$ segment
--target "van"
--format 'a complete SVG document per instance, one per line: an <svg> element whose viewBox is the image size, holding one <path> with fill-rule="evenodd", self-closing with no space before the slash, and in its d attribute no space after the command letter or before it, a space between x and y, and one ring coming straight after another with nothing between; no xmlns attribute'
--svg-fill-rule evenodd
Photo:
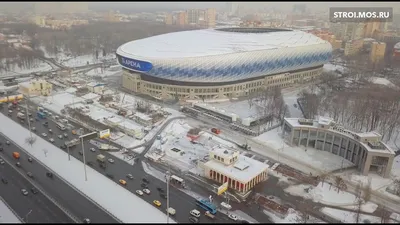
<svg viewBox="0 0 400 225"><path fill-rule="evenodd" d="M190 211L190 214L193 216L198 218L199 216L200 218L200 214L201 215L199 211L195 209L194 209Z"/></svg>

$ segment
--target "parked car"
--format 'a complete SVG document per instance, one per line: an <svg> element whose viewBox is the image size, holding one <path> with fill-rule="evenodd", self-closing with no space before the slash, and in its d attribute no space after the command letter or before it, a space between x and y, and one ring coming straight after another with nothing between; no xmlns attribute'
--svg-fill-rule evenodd
<svg viewBox="0 0 400 225"><path fill-rule="evenodd" d="M30 193L25 189L21 189L21 193L25 196L26 196Z"/></svg>
<svg viewBox="0 0 400 225"><path fill-rule="evenodd" d="M228 217L233 220L236 221L238 220L238 217L235 215L230 213L229 215L228 213Z"/></svg>
<svg viewBox="0 0 400 225"><path fill-rule="evenodd" d="M39 192L35 189L37 188L32 187L31 190L31 191L33 194L37 194Z"/></svg>
<svg viewBox="0 0 400 225"><path fill-rule="evenodd" d="M143 194L144 193L140 190L136 190L136 194L140 195L141 197Z"/></svg>

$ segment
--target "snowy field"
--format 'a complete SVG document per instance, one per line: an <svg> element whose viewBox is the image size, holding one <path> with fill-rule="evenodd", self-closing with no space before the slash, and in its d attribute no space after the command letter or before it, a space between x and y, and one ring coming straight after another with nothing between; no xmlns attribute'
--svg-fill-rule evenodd
<svg viewBox="0 0 400 225"><path fill-rule="evenodd" d="M76 96L67 92L61 92L47 97L43 96L39 96L31 98L31 101L42 106L43 107L59 114L61 114L61 110L63 109L65 105L81 102L83 102L85 99Z"/></svg>
<svg viewBox="0 0 400 225"><path fill-rule="evenodd" d="M318 168L325 171L330 171L342 168L342 162L344 169L353 165L351 162L329 152L317 150L313 148L307 148L307 151L305 151L305 147L292 147L286 144L281 137L281 128L277 128L264 133L257 137L252 139L263 144L275 150L279 151L279 154L283 154L296 159L306 164L311 165L315 168Z"/></svg>
<svg viewBox="0 0 400 225"><path fill-rule="evenodd" d="M343 73L346 71L346 68L342 66L338 65L334 65L329 63L325 64L324 63L323 70L326 72L334 71L337 70Z"/></svg>
<svg viewBox="0 0 400 225"><path fill-rule="evenodd" d="M38 161L44 164L90 198L108 210L112 214L124 223L165 223L166 219L166 215L162 212L143 200L91 168L87 167L88 180L85 182L82 172L82 163L73 157L69 162L67 154L53 145L35 134L36 142L32 147L25 140L29 135L29 131L0 113L0 121L2 121L2 126L0 126L0 131L27 151ZM108 195L104 195L104 193L112 193L112 198ZM43 149L49 150L45 156ZM82 176L76 176L76 174L82 174Z"/></svg>
<svg viewBox="0 0 400 225"><path fill-rule="evenodd" d="M37 72L43 72L50 71L53 69L48 63L41 61L40 63L36 63L38 64L31 66L33 67L28 69L26 68L21 68L16 65L15 65L9 69L12 71L8 71L0 70L0 77L3 76L10 76L22 74L27 74Z"/></svg>
<svg viewBox="0 0 400 225"><path fill-rule="evenodd" d="M0 196L0 214L1 212L0 219L0 223L22 223L18 217L14 214L6 204L2 198Z"/></svg>
<svg viewBox="0 0 400 225"><path fill-rule="evenodd" d="M272 212L266 211L268 210L263 210L264 214L265 214L275 223L304 223L304 222L301 217L301 214L293 209L291 207L288 211L288 214L283 218L279 216ZM307 223L327 223L323 221L314 217L310 216L310 217L307 221Z"/></svg>
<svg viewBox="0 0 400 225"><path fill-rule="evenodd" d="M224 110L228 113L233 113L237 115L242 119L249 117L257 117L258 113L256 107L254 106L250 108L247 100L245 101L230 101L215 103L209 103L208 105L215 107L219 109Z"/></svg>
<svg viewBox="0 0 400 225"><path fill-rule="evenodd" d="M168 163L177 167L182 171L188 171L192 169L196 166L195 160L204 159L209 153L210 149L216 146L223 146L229 148L233 148L236 146L234 144L224 140L207 132L201 131L200 136L197 140L195 144L191 142L189 138L185 136L189 130L194 128L187 124L185 120L175 120L168 125L161 134L161 140L157 140L153 143L152 147L152 151L159 149L164 155L162 159ZM176 148L184 151L185 153L182 155L178 154L170 149ZM152 153L149 151L150 155Z"/></svg>
<svg viewBox="0 0 400 225"><path fill-rule="evenodd" d="M285 189L284 191L293 195L297 196L301 196L307 199L311 199L315 202L319 202L328 205L337 206L342 207L348 209L355 209L356 205L356 196L350 193L342 191L337 192L337 188L333 184L325 183L320 182L316 188L310 185L303 185L305 184L291 186ZM361 205L361 211L369 213L373 213L377 208L377 204L371 202L367 202ZM311 189L307 192L304 190L309 188Z"/></svg>

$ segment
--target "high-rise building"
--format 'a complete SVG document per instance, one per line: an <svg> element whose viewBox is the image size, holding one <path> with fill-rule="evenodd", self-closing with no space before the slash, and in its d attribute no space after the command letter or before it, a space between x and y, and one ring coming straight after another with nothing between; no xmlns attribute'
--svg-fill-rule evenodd
<svg viewBox="0 0 400 225"><path fill-rule="evenodd" d="M206 9L204 14L205 18L204 17L206 24L207 28L212 28L216 26L216 9L214 8L209 8L207 9Z"/></svg>
<svg viewBox="0 0 400 225"><path fill-rule="evenodd" d="M167 14L165 18L165 24L168 25L172 25L173 23L173 15L171 14Z"/></svg>
<svg viewBox="0 0 400 225"><path fill-rule="evenodd" d="M382 42L373 42L371 48L370 57L370 61L374 64L378 63L383 61L384 59L386 48L386 43Z"/></svg>
<svg viewBox="0 0 400 225"><path fill-rule="evenodd" d="M62 14L79 13L83 13L88 11L88 3L86 2L36 2L38 3L34 3L34 11L36 15L49 14Z"/></svg>
<svg viewBox="0 0 400 225"><path fill-rule="evenodd" d="M369 23L365 23L364 30L364 35L363 33L364 38L371 38L375 37L377 33L380 29L381 23L379 22L367 22Z"/></svg>
<svg viewBox="0 0 400 225"><path fill-rule="evenodd" d="M341 39L345 41L361 39L363 37L364 33L364 24L362 23L331 23L330 26L330 31L339 39Z"/></svg>
<svg viewBox="0 0 400 225"><path fill-rule="evenodd" d="M194 9L190 9L186 11L187 17L187 23L190 24L197 24L199 20L200 12L202 10Z"/></svg>
<svg viewBox="0 0 400 225"><path fill-rule="evenodd" d="M346 42L344 51L345 55L346 56L350 56L358 54L361 50L363 46L364 42L363 39L360 39L356 40L351 40Z"/></svg>
<svg viewBox="0 0 400 225"><path fill-rule="evenodd" d="M187 16L186 12L179 12L177 15L176 24L182 26L186 25L187 23Z"/></svg>
<svg viewBox="0 0 400 225"><path fill-rule="evenodd" d="M228 2L226 6L227 7L226 11L227 11L229 16L233 16L237 14L238 7L238 3L234 2Z"/></svg>

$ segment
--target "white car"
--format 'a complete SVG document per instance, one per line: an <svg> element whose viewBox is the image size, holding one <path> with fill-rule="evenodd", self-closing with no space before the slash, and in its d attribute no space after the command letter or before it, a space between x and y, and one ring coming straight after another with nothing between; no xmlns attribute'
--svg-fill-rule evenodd
<svg viewBox="0 0 400 225"><path fill-rule="evenodd" d="M109 158L108 161L110 163L114 163L115 161L113 159Z"/></svg>
<svg viewBox="0 0 400 225"><path fill-rule="evenodd" d="M42 133L43 138L44 137L47 137L47 134L46 133Z"/></svg>
<svg viewBox="0 0 400 225"><path fill-rule="evenodd" d="M194 209L190 211L190 214L195 217L198 218L199 218L201 214L200 213L198 210Z"/></svg>
<svg viewBox="0 0 400 225"><path fill-rule="evenodd" d="M55 139L51 138L48 140L52 143L55 141L53 140Z"/></svg>
<svg viewBox="0 0 400 225"><path fill-rule="evenodd" d="M225 202L221 202L221 206L227 209L228 210L230 210L232 208L230 204L229 206L229 204Z"/></svg>
<svg viewBox="0 0 400 225"><path fill-rule="evenodd" d="M140 190L136 190L136 194L140 195L141 197L143 194L144 193Z"/></svg>
<svg viewBox="0 0 400 225"><path fill-rule="evenodd" d="M60 139L63 139L63 136L62 135L58 135L59 140Z"/></svg>
<svg viewBox="0 0 400 225"><path fill-rule="evenodd" d="M96 151L95 148L90 148L91 153L92 152L95 152Z"/></svg>
<svg viewBox="0 0 400 225"><path fill-rule="evenodd" d="M238 217L236 215L232 214L228 214L228 217L233 220L236 221L238 220Z"/></svg>
<svg viewBox="0 0 400 225"><path fill-rule="evenodd" d="M149 195L151 193L149 189L143 189L143 192Z"/></svg>

